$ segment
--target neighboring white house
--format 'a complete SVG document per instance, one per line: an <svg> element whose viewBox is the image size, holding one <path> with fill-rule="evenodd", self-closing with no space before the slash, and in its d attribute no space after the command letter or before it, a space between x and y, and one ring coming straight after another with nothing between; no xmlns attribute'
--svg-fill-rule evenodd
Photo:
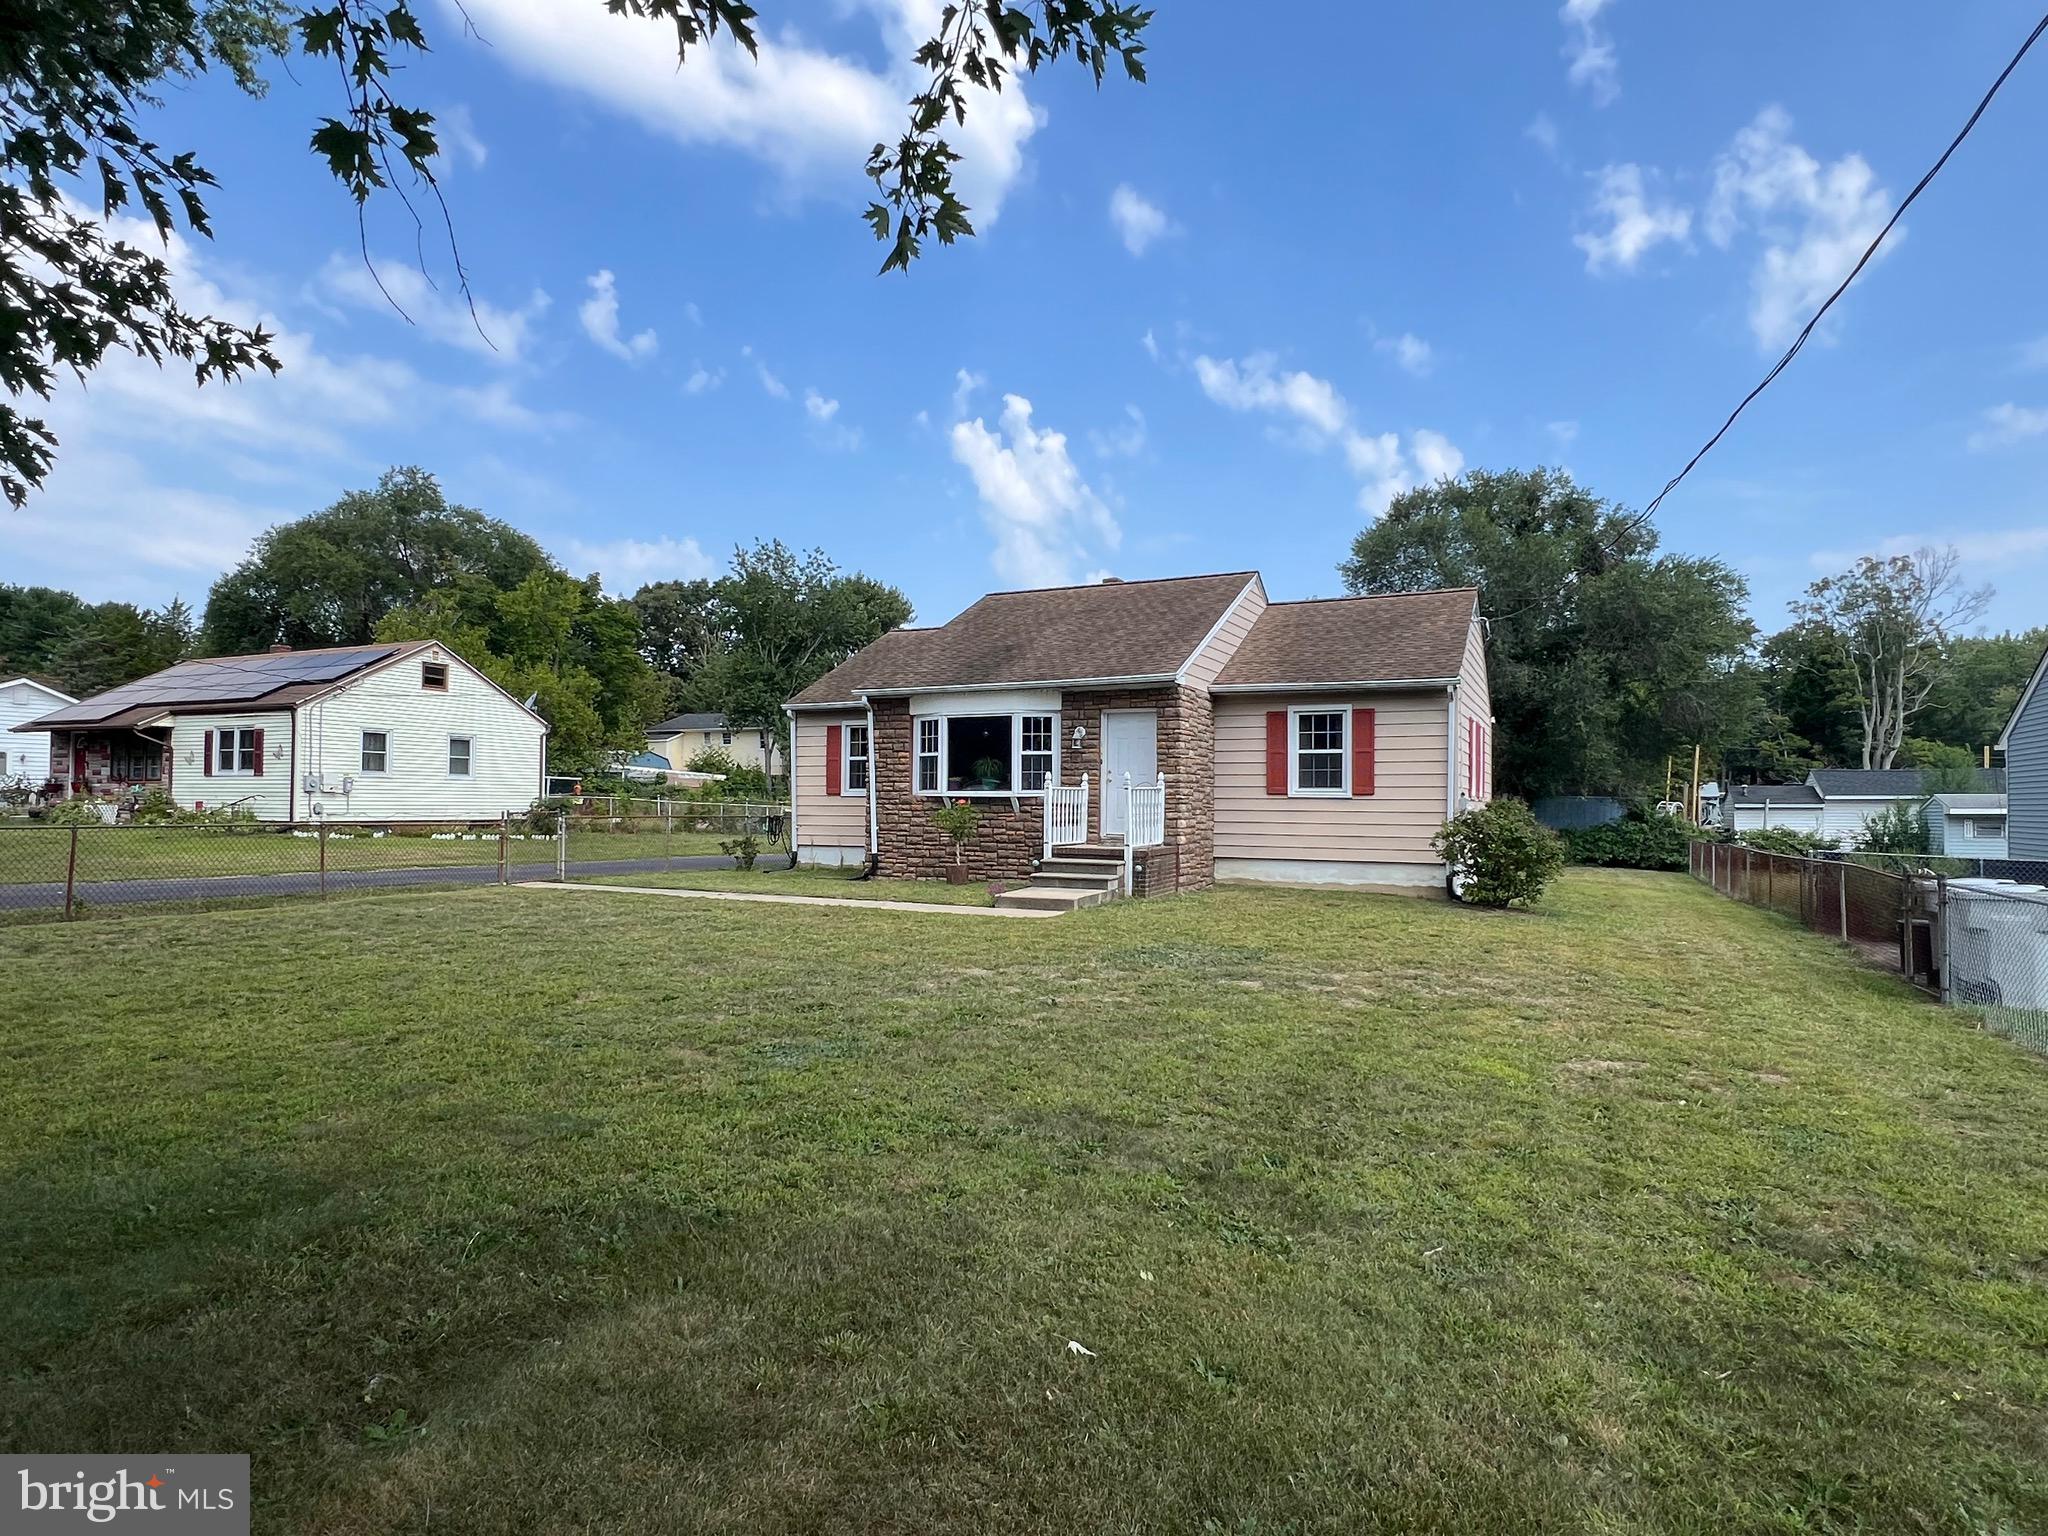
<svg viewBox="0 0 2048 1536"><path fill-rule="evenodd" d="M1738 834L1750 831L1777 829L1815 835L1821 832L1823 809L1820 793L1810 784L1791 785L1734 785L1726 792L1723 810L1726 825Z"/></svg>
<svg viewBox="0 0 2048 1536"><path fill-rule="evenodd" d="M670 770L685 771L690 760L707 751L723 752L740 766L759 769L777 777L782 771L779 745L772 730L734 727L722 712L685 713L647 727L647 751L667 760Z"/></svg>
<svg viewBox="0 0 2048 1536"><path fill-rule="evenodd" d="M47 685L21 675L0 683L0 732L11 733L0 736L0 782L22 780L38 790L51 778L51 739L47 732L15 732L14 728L47 713L55 706L76 703L74 699Z"/></svg>
<svg viewBox="0 0 2048 1536"><path fill-rule="evenodd" d="M68 795L105 795L153 785L166 789L182 808L231 808L267 821L419 822L485 819L528 809L542 792L547 725L537 715L436 641L294 651L283 647L255 655L189 661L29 721L26 726L51 732Z"/></svg>
<svg viewBox="0 0 2048 1536"><path fill-rule="evenodd" d="M2008 855L2007 822L2007 800L2004 794L1976 793L1940 793L1929 798L1924 809L1929 853L1951 857L2005 859Z"/></svg>
<svg viewBox="0 0 2048 1536"><path fill-rule="evenodd" d="M1917 809L1923 798L1921 773L1916 769L1874 770L1816 769L1803 784L1733 786L1727 796L1727 824L1737 833L1771 827L1816 834L1844 850L1858 846L1870 818L1901 802Z"/></svg>

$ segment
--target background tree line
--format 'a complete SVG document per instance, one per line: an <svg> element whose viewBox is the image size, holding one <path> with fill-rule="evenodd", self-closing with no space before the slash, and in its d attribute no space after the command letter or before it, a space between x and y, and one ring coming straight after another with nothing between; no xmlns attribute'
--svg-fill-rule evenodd
<svg viewBox="0 0 2048 1536"><path fill-rule="evenodd" d="M1983 637L1963 635L1991 594L1962 586L1952 550L1859 561L1848 572L1813 583L1783 629L1764 637L1747 615L1747 584L1725 561L1660 553L1655 528L1553 470L1478 471L1407 492L1357 538L1339 573L1353 594L1477 584L1485 617L1497 743L1496 782L1501 791L1527 798L1559 794L1612 794L1635 800L1661 798L1672 758L1689 765L1695 742L1710 772L1741 782L1798 780L1818 766L1922 767L1944 788L1975 782L1971 766L1999 732L2048 642L2048 629Z"/></svg>
<svg viewBox="0 0 2048 1536"><path fill-rule="evenodd" d="M736 550L730 571L714 580L646 585L630 599L606 594L599 573L577 577L558 566L530 536L473 508L448 503L432 474L402 466L323 510L267 531L242 562L215 582L199 622L179 598L152 612L124 603L87 604L72 594L43 587L0 586L0 668L31 675L83 698L191 657L256 653L278 643L305 648L429 638L441 641L550 722L550 771L585 775L643 747L648 724L681 709L719 710L741 728L773 730L787 747L783 701L888 628L907 621L912 611L902 592L861 575L842 573L821 550L798 556L776 541Z"/></svg>

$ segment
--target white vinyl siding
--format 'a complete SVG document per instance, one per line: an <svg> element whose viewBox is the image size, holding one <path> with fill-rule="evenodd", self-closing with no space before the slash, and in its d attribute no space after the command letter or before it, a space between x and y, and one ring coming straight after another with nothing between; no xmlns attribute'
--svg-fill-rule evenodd
<svg viewBox="0 0 2048 1536"><path fill-rule="evenodd" d="M293 814L292 717L288 710L227 715L178 714L174 720L169 751L172 795L177 804L185 809L231 807L266 821L285 821ZM207 774L207 733L214 732L215 750L226 731L264 731L263 775L245 774ZM303 797L299 797L296 809L304 811Z"/></svg>
<svg viewBox="0 0 2048 1536"><path fill-rule="evenodd" d="M11 727L51 713L74 700L23 679L0 686L0 746L6 753L7 767L0 777L25 779L38 788L52 776L52 740L48 733L12 733Z"/></svg>
<svg viewBox="0 0 2048 1536"><path fill-rule="evenodd" d="M541 791L544 725L453 654L435 651L406 656L299 708L299 774L317 776L317 792L300 792L299 816L310 814L309 801L320 803L329 821L442 821L487 819L528 809ZM385 739L384 770L364 772L365 733L382 733ZM446 691L421 687L422 664L439 661L449 667ZM470 771L466 776L451 772L453 741L468 741Z"/></svg>
<svg viewBox="0 0 2048 1536"><path fill-rule="evenodd" d="M1390 865L1422 863L1441 866L1429 842L1443 821L1446 797L1447 694L1435 693L1350 696L1219 696L1215 703L1215 852L1218 859ZM1372 796L1322 795L1271 796L1266 793L1266 716L1269 711L1349 711L1357 707L1375 710L1375 776Z"/></svg>
<svg viewBox="0 0 2048 1536"><path fill-rule="evenodd" d="M843 743L846 726L866 724L865 713L826 715L799 712L795 718L793 749L794 805L800 848L824 847L865 850L868 836L867 797L827 794L827 727L839 724Z"/></svg>
<svg viewBox="0 0 2048 1536"><path fill-rule="evenodd" d="M1865 825L1870 818L1887 811L1896 801L1881 799L1850 799L1826 796L1820 809L1818 832L1844 849L1853 849L1860 842ZM1903 802L1911 808L1918 803L1910 799Z"/></svg>
<svg viewBox="0 0 2048 1536"><path fill-rule="evenodd" d="M1466 647L1459 674L1457 731L1454 747L1458 757L1455 786L1460 797L1482 802L1493 797L1495 744L1482 624L1475 618L1468 632ZM1477 721L1481 732L1476 743L1480 754L1476 778L1471 757L1474 741L1473 723Z"/></svg>

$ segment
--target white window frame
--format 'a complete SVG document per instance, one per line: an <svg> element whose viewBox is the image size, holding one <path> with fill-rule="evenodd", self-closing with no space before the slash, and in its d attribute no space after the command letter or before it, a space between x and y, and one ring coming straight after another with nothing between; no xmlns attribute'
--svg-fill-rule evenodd
<svg viewBox="0 0 2048 1536"><path fill-rule="evenodd" d="M866 721L848 721L841 732L841 797L866 798L873 773L872 744ZM856 787L853 780L852 766L857 760L864 768L863 782ZM855 732L860 734L862 749L857 755L854 751Z"/></svg>
<svg viewBox="0 0 2048 1536"><path fill-rule="evenodd" d="M359 733L357 776L385 776L389 775L393 741L392 733L387 730L362 729ZM367 754L367 738L371 735L379 735L384 742L381 751L384 767L371 769L364 765Z"/></svg>
<svg viewBox="0 0 2048 1536"><path fill-rule="evenodd" d="M1290 708L1288 719L1288 772L1290 797L1326 798L1343 798L1351 795L1351 755L1353 723L1351 708L1322 705L1303 705ZM1335 715L1340 722L1338 747L1334 749L1339 757L1340 781L1337 787L1304 786L1301 781L1300 721L1303 716ZM1315 749L1314 755L1326 755L1331 749Z"/></svg>
<svg viewBox="0 0 2048 1536"><path fill-rule="evenodd" d="M1042 797L1045 790L1016 788L1023 780L1023 722L1027 719L1048 720L1051 733L1051 757L1050 784L1060 783L1062 715L1058 710L1029 709L1012 711L982 711L966 710L914 716L914 727L921 733L925 721L937 722L939 734L937 789L919 788L916 760L931 755L921 751L921 735L913 764L913 795L925 798L977 798L998 800ZM969 719L980 720L1008 719L1011 723L1010 770L1012 789L946 789L950 773L950 722Z"/></svg>
<svg viewBox="0 0 2048 1536"><path fill-rule="evenodd" d="M943 794L945 781L944 760L945 731L943 717L934 715L916 717L913 723L916 734L913 761L913 793L919 795L931 796ZM924 787L922 768L927 759L933 766L933 785L928 789ZM927 724L931 727L935 744L928 750L924 744L924 734Z"/></svg>
<svg viewBox="0 0 2048 1536"><path fill-rule="evenodd" d="M451 734L448 739L448 778L474 778L475 756L475 740L473 736ZM453 766L454 759L453 746L458 741L463 743L465 750L463 756L465 766L461 773L457 773Z"/></svg>
<svg viewBox="0 0 2048 1536"><path fill-rule="evenodd" d="M215 730L213 776L222 777L256 777L256 727L222 727ZM246 738L251 766L239 767L243 746L242 738ZM230 766L222 766L223 751L232 753Z"/></svg>

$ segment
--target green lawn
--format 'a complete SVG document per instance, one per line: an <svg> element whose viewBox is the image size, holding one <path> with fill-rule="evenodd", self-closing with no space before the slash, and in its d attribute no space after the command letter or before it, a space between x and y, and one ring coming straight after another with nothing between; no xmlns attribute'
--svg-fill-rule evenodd
<svg viewBox="0 0 2048 1536"><path fill-rule="evenodd" d="M123 827L79 829L76 879L81 883L199 876L256 875L318 870L318 838L277 831L228 832L201 827ZM475 838L353 835L337 831L329 835L327 854L330 871L497 864L498 842L494 833ZM0 827L0 884L63 883L70 854L70 828L39 825ZM571 835L571 857L576 860L642 859L718 853L719 835L678 830L664 838L656 823L654 831L634 834L576 830ZM514 863L551 864L556 857L553 840L515 838L509 846Z"/></svg>
<svg viewBox="0 0 2048 1536"><path fill-rule="evenodd" d="M986 881L956 886L942 881L879 878L865 881L857 879L857 871L785 867L786 854L773 858L765 855L754 871L724 870L696 870L594 877L592 882L667 888L739 891L877 901L907 901L927 904L989 906L992 902Z"/></svg>
<svg viewBox="0 0 2048 1536"><path fill-rule="evenodd" d="M252 1452L259 1530L529 1532L1943 1532L2048 1532L2048 1064L1854 966L1830 943L1676 877L1574 871L1541 911L1510 916L1394 898L1248 890L1106 907L1038 924L490 888L0 931L0 1446Z"/></svg>

